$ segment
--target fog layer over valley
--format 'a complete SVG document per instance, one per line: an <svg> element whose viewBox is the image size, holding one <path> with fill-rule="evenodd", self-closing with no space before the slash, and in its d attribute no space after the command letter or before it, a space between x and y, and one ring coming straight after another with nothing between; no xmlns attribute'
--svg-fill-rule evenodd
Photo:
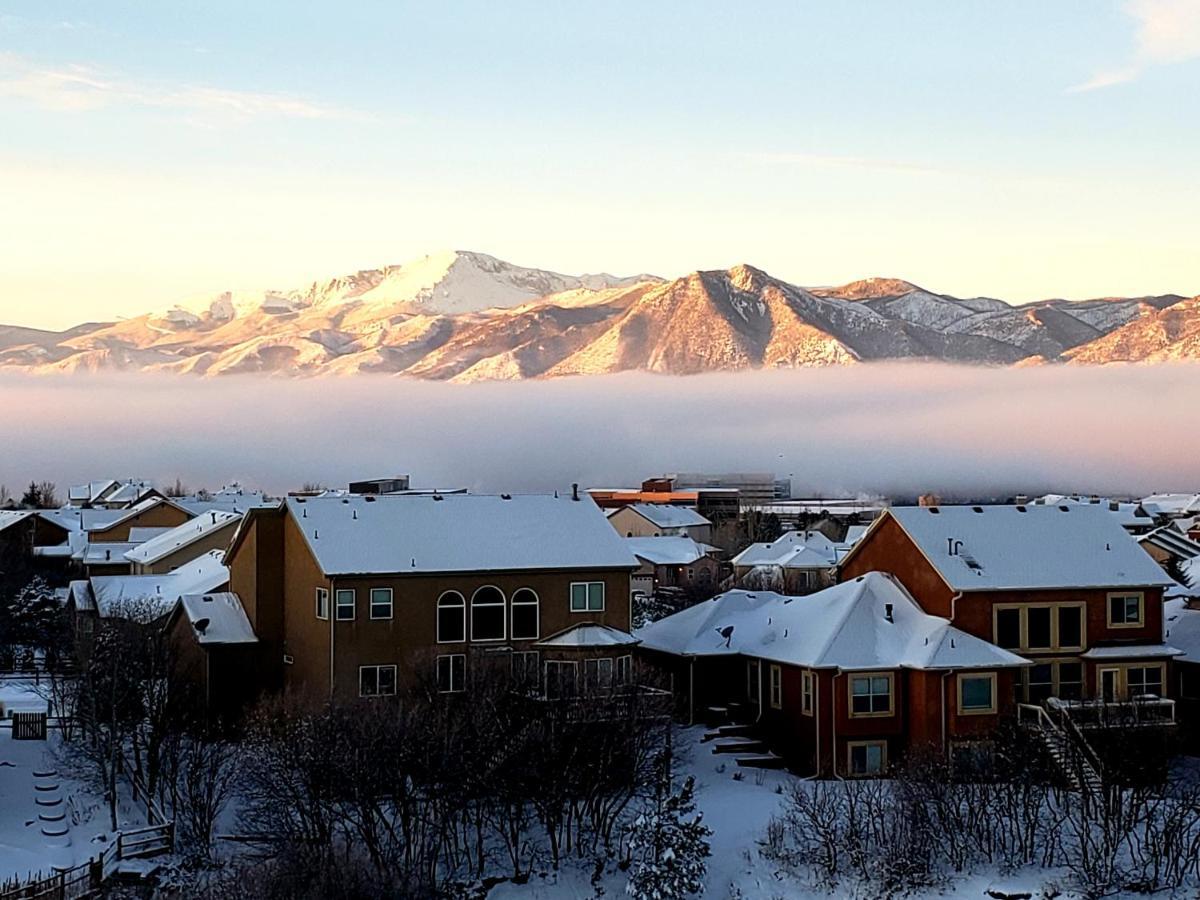
<svg viewBox="0 0 1200 900"><path fill-rule="evenodd" d="M411 472L414 487L468 487L475 490L540 491L569 486L622 486L663 471L768 471L793 479L795 491L984 494L1059 489L1120 493L1193 488L1200 479L1200 417L1197 413L1200 365L998 368L896 363L844 368L759 371L678 377L632 374L536 381L453 384L394 378L292 380L248 377L202 380L166 375L37 376L0 373L0 483L14 490L36 478L64 484L91 478L140 476L213 488L234 480L280 493L311 481L342 487L350 479Z"/></svg>

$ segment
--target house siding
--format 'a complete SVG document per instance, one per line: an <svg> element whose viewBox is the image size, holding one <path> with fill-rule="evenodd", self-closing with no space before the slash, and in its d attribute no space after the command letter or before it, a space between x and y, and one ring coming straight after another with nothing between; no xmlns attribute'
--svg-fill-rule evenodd
<svg viewBox="0 0 1200 900"><path fill-rule="evenodd" d="M89 532L88 539L93 543L125 542L129 540L130 528L173 528L190 520L192 516L184 510L167 503L161 503L107 528Z"/></svg>

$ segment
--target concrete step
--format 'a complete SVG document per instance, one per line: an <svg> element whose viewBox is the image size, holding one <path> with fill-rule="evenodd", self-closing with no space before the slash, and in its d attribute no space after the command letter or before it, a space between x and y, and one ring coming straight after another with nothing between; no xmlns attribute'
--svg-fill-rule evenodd
<svg viewBox="0 0 1200 900"><path fill-rule="evenodd" d="M771 752L764 752L735 757L735 762L739 767L748 768L781 769L785 767L785 762L783 758Z"/></svg>
<svg viewBox="0 0 1200 900"><path fill-rule="evenodd" d="M763 741L752 738L724 738L717 741L713 747L713 754L719 754L758 753L766 751L767 746Z"/></svg>

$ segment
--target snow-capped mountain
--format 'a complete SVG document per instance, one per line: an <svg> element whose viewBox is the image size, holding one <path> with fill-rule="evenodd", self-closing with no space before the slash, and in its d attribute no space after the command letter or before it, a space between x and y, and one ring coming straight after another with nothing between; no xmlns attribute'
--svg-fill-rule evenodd
<svg viewBox="0 0 1200 900"><path fill-rule="evenodd" d="M282 375L385 373L454 381L531 378L637 370L676 374L751 368L843 365L885 359L926 359L998 365L1063 362L1082 364L1200 357L1200 300L1176 296L1044 301L1017 307L992 298L957 299L898 279L872 278L839 287L802 288L746 264L665 281L653 276L568 275L511 265L482 253L446 251L403 265L367 270L285 291L222 293L115 323L85 325L63 332L0 326L0 365L38 372L88 372L121 369L212 375L255 372Z"/></svg>

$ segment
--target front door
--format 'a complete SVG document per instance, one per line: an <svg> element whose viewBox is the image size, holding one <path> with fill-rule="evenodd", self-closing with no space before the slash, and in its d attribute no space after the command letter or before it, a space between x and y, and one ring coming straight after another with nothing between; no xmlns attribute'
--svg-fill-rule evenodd
<svg viewBox="0 0 1200 900"><path fill-rule="evenodd" d="M1100 698L1105 702L1116 702L1119 697L1119 669L1113 668L1099 669L1100 691Z"/></svg>

